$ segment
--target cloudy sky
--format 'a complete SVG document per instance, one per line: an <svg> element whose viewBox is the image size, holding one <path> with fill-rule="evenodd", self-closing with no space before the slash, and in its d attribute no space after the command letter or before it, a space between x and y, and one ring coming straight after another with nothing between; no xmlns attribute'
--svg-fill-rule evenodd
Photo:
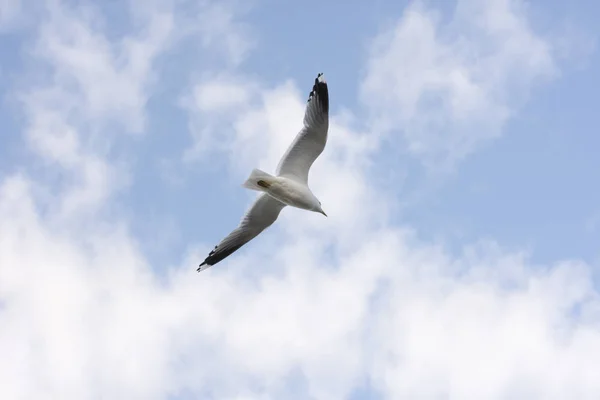
<svg viewBox="0 0 600 400"><path fill-rule="evenodd" d="M310 0L302 2L222 0L0 0L0 395L1 399L599 399L600 395L600 188L598 178L600 57L597 48L599 3L590 0L552 1L491 0L334 2ZM212 247L236 225L256 194L240 186L254 167L273 172L281 155L300 128L305 102L317 72L324 72L329 84L331 113L328 146L311 171L310 184L330 218L286 207L276 224L224 261L200 274L194 271Z"/></svg>

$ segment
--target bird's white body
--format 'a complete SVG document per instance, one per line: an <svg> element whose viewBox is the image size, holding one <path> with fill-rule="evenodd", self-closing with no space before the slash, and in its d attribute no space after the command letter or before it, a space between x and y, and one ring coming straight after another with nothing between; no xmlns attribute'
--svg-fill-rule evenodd
<svg viewBox="0 0 600 400"><path fill-rule="evenodd" d="M314 210L319 208L319 201L309 188L308 186L286 177L275 177L273 182L267 193L276 199L287 205L307 210Z"/></svg>
<svg viewBox="0 0 600 400"><path fill-rule="evenodd" d="M289 206L312 211L320 211L320 202L312 192L309 187L301 182L296 181L295 179L282 176L274 176L263 180L266 184L267 188L261 188L261 190L277 200Z"/></svg>

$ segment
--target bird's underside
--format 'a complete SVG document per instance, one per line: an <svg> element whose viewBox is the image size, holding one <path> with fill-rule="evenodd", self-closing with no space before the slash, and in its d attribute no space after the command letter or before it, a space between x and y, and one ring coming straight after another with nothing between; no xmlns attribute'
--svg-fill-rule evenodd
<svg viewBox="0 0 600 400"><path fill-rule="evenodd" d="M308 185L308 175L310 168L318 156L322 153L327 141L329 103L328 86L321 72L315 80L307 102L302 128L280 161L276 171L277 176L284 177L304 186ZM237 227L216 246L199 266L198 271L204 270L226 258L258 235L276 221L285 204L266 193L261 193L247 211ZM269 189L269 182L268 177L274 177L256 169L244 186L251 189L265 191Z"/></svg>

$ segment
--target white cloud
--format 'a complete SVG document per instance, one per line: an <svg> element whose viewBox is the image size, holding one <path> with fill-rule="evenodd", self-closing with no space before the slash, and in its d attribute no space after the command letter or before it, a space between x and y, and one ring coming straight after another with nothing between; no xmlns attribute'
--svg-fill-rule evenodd
<svg viewBox="0 0 600 400"><path fill-rule="evenodd" d="M233 114L244 112L258 95L259 89L255 84L241 77L226 73L220 74L207 74L199 78L193 85L190 92L184 94L180 100L180 104L189 114L189 127L193 142L193 146L185 150L184 159L189 162L193 162L213 154L224 152L232 145L231 141L235 139L231 124L227 123Z"/></svg>
<svg viewBox="0 0 600 400"><path fill-rule="evenodd" d="M222 110L226 110L237 105L244 104L249 101L249 94L247 88L226 82L222 85L212 80L204 85L196 86L194 92L194 97L198 109L204 112L214 112Z"/></svg>
<svg viewBox="0 0 600 400"><path fill-rule="evenodd" d="M233 65L238 65L243 61L250 50L254 47L255 43L250 29L245 22L238 18L248 7L247 3L241 2L233 2L221 1L209 3L209 6L202 8L198 14L197 28L199 31L203 46L213 49L219 52L224 52Z"/></svg>
<svg viewBox="0 0 600 400"><path fill-rule="evenodd" d="M394 198L373 198L370 190L378 185L368 169L376 145L371 134L356 131L351 115L332 115L329 144L311 173L311 185L329 212L330 218L285 209L277 225L224 262L198 275L194 269L211 244L196 247L161 280L122 221L93 217L83 230L76 219L45 213L46 199L36 188L46 182L24 175L7 177L0 182L0 340L0 393L3 398L99 398L160 399L178 395L199 398L292 398L291 374L303 375L307 394L317 399L343 398L366 379L387 398L443 397L470 398L594 398L600 394L596 371L600 366L600 297L592 282L593 267L570 259L544 266L532 265L525 255L506 251L493 243L478 243L466 248L461 256L451 256L442 246L421 242L410 229L390 225L385 215ZM290 81L271 87L232 74L203 79L187 94L186 105L195 113L192 128L206 128L204 140L218 141L225 120L230 126L222 149L235 176L244 176L253 166L273 170L279 158L300 127L306 92ZM86 72L78 72L71 78L43 86L28 98L30 125L26 133L37 155L85 180L89 186L74 184L52 196L64 203L82 188L96 211L108 206L107 197L94 197L97 189L106 194L123 168L90 143L96 132L69 112L75 108L85 121L115 119L127 126L129 116L106 105L102 92L87 88L91 81ZM111 58L98 57L109 67L98 67L111 86L130 70L111 67ZM136 78L133 92L144 98L148 93L144 78ZM50 57L70 71L71 57ZM137 100L127 104L144 119ZM152 65L132 70L149 72Z"/></svg>
<svg viewBox="0 0 600 400"><path fill-rule="evenodd" d="M30 52L32 72L28 80L21 80L19 94L27 119L26 138L31 149L40 156L48 167L58 166L63 172L62 185L52 188L51 212L63 216L92 211L100 205L118 188L127 182L127 171L116 172L118 162L105 159L111 150L111 143L118 132L140 132L145 126L145 106L153 79L155 59L166 47L173 27L172 15L167 13L148 14L141 24L139 33L124 36L115 42L109 41L101 15L92 7L83 5L73 8L61 2L49 1L37 29L37 38Z"/></svg>
<svg viewBox="0 0 600 400"><path fill-rule="evenodd" d="M241 35L231 25L233 16L226 17L226 5L207 2L186 12L174 8L175 2L141 3L131 0L132 29L115 38L108 30L105 16L91 4L79 4L74 7L60 1L48 1L37 28L37 39L30 52L34 73L22 84L20 95L28 119L27 138L31 148L49 164L54 163L64 169L69 193L56 197L61 201L56 211L61 214L78 214L82 211L94 210L114 192L128 182L128 171L117 171L116 160L107 160L115 139L121 132L142 133L147 125L146 104L157 82L159 58L188 35L203 41L209 33L196 26L198 20L217 9L221 19L211 21L211 27L220 29L218 37L209 37L211 46L219 46L220 40L228 43ZM236 63L243 54L236 49L230 56ZM232 28L229 35L224 34L227 28Z"/></svg>
<svg viewBox="0 0 600 400"><path fill-rule="evenodd" d="M442 249L427 245L396 229L370 229L352 234L361 241L327 239L339 252L328 260L310 235L288 231L281 250L273 253L267 237L253 244L253 252L244 252L198 276L192 267L205 251L194 252L163 284L157 281L129 235L120 228L93 229L84 237L56 233L37 212L26 180L15 178L4 182L0 195L0 216L5 223L0 229L0 286L3 332L0 342L4 354L15 355L0 362L4 394L8 398L45 396L83 399L95 397L162 398L182 390L228 399L243 394L271 399L286 392L285 380L293 369L300 368L314 398L342 398L366 376L388 398L446 395L463 398L590 398L600 393L594 370L598 368L600 342L599 297L592 285L590 266L575 262L563 262L536 270L522 255L505 253L500 249L479 244L460 258L450 258ZM253 271L255 278L248 282L248 273Z"/></svg>
<svg viewBox="0 0 600 400"><path fill-rule="evenodd" d="M143 130L145 105L153 78L153 64L159 53L165 49L173 29L173 13L159 12L146 15L138 33L125 36L115 42L110 42L102 26L101 14L89 8L72 9L59 3L49 2L49 16L42 21L33 55L45 62L51 68L53 79L53 88L64 96L66 91L71 99L71 106L86 114L78 117L95 123L113 120L124 125L130 132Z"/></svg>
<svg viewBox="0 0 600 400"><path fill-rule="evenodd" d="M553 42L533 32L521 1L501 0L485 1L459 0L449 22L443 23L440 14L416 3L408 7L400 21L390 29L386 30L374 41L365 81L361 89L364 103L371 111L376 130L400 132L408 152L432 168L448 168L490 140L500 135L505 122L525 101L531 88L539 81L555 76L558 70Z"/></svg>

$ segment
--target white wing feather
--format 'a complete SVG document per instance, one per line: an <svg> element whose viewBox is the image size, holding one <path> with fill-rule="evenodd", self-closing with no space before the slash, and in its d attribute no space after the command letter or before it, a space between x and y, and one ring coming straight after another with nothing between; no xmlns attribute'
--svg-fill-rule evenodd
<svg viewBox="0 0 600 400"><path fill-rule="evenodd" d="M265 229L274 223L278 217L285 204L280 202L269 195L265 193L258 197L251 207L247 210L238 227L235 229L216 246L209 254L204 261L198 268L198 272L208 268L227 257L258 235Z"/></svg>
<svg viewBox="0 0 600 400"><path fill-rule="evenodd" d="M312 165L316 159L323 151L327 141L329 118L329 100L327 84L321 72L316 79L312 90L309 95L303 122L304 126L290 146L280 161L276 171L277 175L287 177L298 181L307 184L309 171Z"/></svg>

